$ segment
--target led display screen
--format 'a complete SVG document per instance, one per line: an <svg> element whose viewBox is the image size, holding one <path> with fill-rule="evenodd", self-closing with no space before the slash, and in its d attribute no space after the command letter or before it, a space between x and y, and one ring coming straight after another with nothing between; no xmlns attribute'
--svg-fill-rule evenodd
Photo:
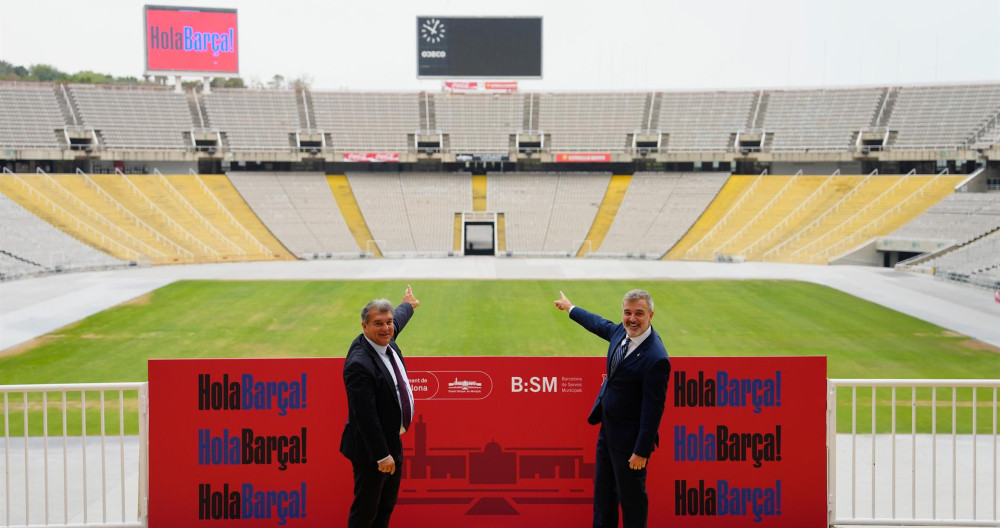
<svg viewBox="0 0 1000 528"><path fill-rule="evenodd" d="M195 8L146 5L145 10L145 32L146 72L150 74L207 74L218 77L239 76L237 13L234 9Z"/></svg>
<svg viewBox="0 0 1000 528"><path fill-rule="evenodd" d="M538 17L530 18L457 18L422 16L417 18L417 45L418 77L542 78L542 19Z"/></svg>

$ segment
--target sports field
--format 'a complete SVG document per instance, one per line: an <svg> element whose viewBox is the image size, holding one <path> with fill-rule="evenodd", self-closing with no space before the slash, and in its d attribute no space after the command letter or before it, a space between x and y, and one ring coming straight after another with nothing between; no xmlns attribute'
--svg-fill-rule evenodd
<svg viewBox="0 0 1000 528"><path fill-rule="evenodd" d="M635 286L649 290L656 304L653 323L673 356L729 355L827 355L829 378L1000 378L1000 350L917 319L816 284L788 281L558 281L554 280L490 281L457 280L453 281L410 281L421 305L398 341L407 355L603 355L607 344L576 325L552 305L561 290L577 305L619 321L621 294ZM0 355L0 384L145 381L148 358L342 356L360 329L359 310L366 301L381 296L399 303L406 281L181 281L93 316ZM850 417L841 411L841 426Z"/></svg>

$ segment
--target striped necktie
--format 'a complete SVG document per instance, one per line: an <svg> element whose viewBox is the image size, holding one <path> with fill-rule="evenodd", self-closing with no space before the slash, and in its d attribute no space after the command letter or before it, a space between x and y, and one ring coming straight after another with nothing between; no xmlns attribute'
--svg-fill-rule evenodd
<svg viewBox="0 0 1000 528"><path fill-rule="evenodd" d="M630 342L630 338L626 337L624 343L616 350L612 360L611 366L609 370L609 377L613 374L618 366L624 358L629 346Z"/></svg>

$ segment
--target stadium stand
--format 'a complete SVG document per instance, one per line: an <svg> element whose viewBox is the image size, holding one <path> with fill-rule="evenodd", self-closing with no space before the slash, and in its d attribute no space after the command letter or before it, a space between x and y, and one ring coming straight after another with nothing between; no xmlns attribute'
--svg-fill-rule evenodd
<svg viewBox="0 0 1000 528"><path fill-rule="evenodd" d="M632 175L613 175L609 183L589 231L576 254L577 257L585 257L601 246L619 210L632 179Z"/></svg>
<svg viewBox="0 0 1000 528"><path fill-rule="evenodd" d="M610 173L502 173L490 172L487 178L487 210L505 214L505 248L512 256L566 256L575 255L584 241L593 222L611 178Z"/></svg>
<svg viewBox="0 0 1000 528"><path fill-rule="evenodd" d="M124 266L129 264L96 250L50 225L28 211L4 195L0 193L0 273L5 279L45 272L108 268Z"/></svg>
<svg viewBox="0 0 1000 528"><path fill-rule="evenodd" d="M348 173L347 178L353 190L359 207L376 243L384 256L446 256L454 251L453 243L455 226L454 221L455 214L472 210L472 188L470 175L466 173L453 174L443 173Z"/></svg>
<svg viewBox="0 0 1000 528"><path fill-rule="evenodd" d="M102 86L79 84L68 85L68 93L82 124L97 131L105 147L124 149L186 149L192 145L190 141L185 142L184 134L192 130L193 124L185 94L168 89L138 86Z"/></svg>
<svg viewBox="0 0 1000 528"><path fill-rule="evenodd" d="M510 136L522 130L524 115L525 96L521 94L502 94L486 95L464 94L437 94L435 98L436 127L449 136L448 145L451 151L461 153L478 153L509 152Z"/></svg>
<svg viewBox="0 0 1000 528"><path fill-rule="evenodd" d="M940 275L963 282L973 282L996 287L1000 282L1000 231L996 231L988 235L941 256L926 263L934 267L936 275Z"/></svg>
<svg viewBox="0 0 1000 528"><path fill-rule="evenodd" d="M621 152L631 147L627 140L628 136L643 127L648 94L637 93L576 94L565 93L561 94L541 94L538 98L538 126L550 139L550 146L552 150L573 151Z"/></svg>
<svg viewBox="0 0 1000 528"><path fill-rule="evenodd" d="M1000 140L1000 84L863 88L705 92L444 94L225 89L190 96L153 86L111 86L0 82L0 145L17 148L68 149L90 147L96 152L119 149L199 152L190 133L221 134L222 143L211 148L244 156L254 152L291 152L301 148L295 136L302 131L322 138L322 148L345 152L414 152L416 134L443 134L442 153L511 153L511 134L544 134L542 152L623 152L642 155L630 139L662 134L658 154L740 151L736 134L764 132L764 143L751 149L779 153L802 151L836 153L852 151L858 131L886 137L885 145L880 140L876 151L957 149L965 151L994 148ZM100 141L70 144L66 129L84 137L97 130Z"/></svg>
<svg viewBox="0 0 1000 528"><path fill-rule="evenodd" d="M414 93L311 92L316 127L330 134L331 140L328 146L337 150L354 151L405 151L414 146L410 138L420 127L420 96Z"/></svg>
<svg viewBox="0 0 1000 528"><path fill-rule="evenodd" d="M24 261L8 255L0 249L0 280L7 280L29 276L44 273L46 269L34 263Z"/></svg>
<svg viewBox="0 0 1000 528"><path fill-rule="evenodd" d="M203 95L209 125L222 132L228 141L228 148L235 150L273 150L286 151L299 147L294 139L295 133L304 128L300 118L296 93L292 91L274 91L227 89L218 89Z"/></svg>
<svg viewBox="0 0 1000 528"><path fill-rule="evenodd" d="M838 90L770 91L762 126L771 138L770 147L771 151L794 150L847 150L852 147L852 136L864 128L873 125L885 89L866 89L852 90L842 89Z"/></svg>
<svg viewBox="0 0 1000 528"><path fill-rule="evenodd" d="M223 175L205 176L189 174L187 175L160 175L163 192L172 195L180 207L184 209L224 247L230 247L245 260L269 260L273 258L289 258L287 253L252 213ZM214 179L223 184L213 191L207 182ZM238 220L233 211L239 211L244 210L243 220ZM219 198L220 195L230 197L225 200Z"/></svg>
<svg viewBox="0 0 1000 528"><path fill-rule="evenodd" d="M750 126L755 94L749 91L742 92L691 92L679 93L665 92L661 95L658 128L669 136L665 146L666 151L690 151L713 150L725 151L733 146L733 134Z"/></svg>
<svg viewBox="0 0 1000 528"><path fill-rule="evenodd" d="M233 231L233 227L217 227L161 175L89 175L81 172L76 174L50 175L44 174L22 175L0 178L0 190L34 214L81 240L120 259L152 264L282 259L290 257L274 241L267 248L260 242L266 238L255 234L256 243L239 240L248 234L245 226L239 229L236 237L231 239L222 230ZM236 222L234 214L227 211L223 214L226 222ZM221 203L213 199L213 207L222 207ZM197 192L209 192L206 187Z"/></svg>
<svg viewBox="0 0 1000 528"><path fill-rule="evenodd" d="M666 258L702 260L737 259L814 263L826 263L875 237L887 234L918 215L949 193L962 177L940 175L932 176L762 176L734 176L685 238L667 254Z"/></svg>
<svg viewBox="0 0 1000 528"><path fill-rule="evenodd" d="M947 196L939 202L933 205L924 213L888 235L887 239L907 241L919 240L928 241L944 241L960 245L964 244L1000 228L1000 193L956 193Z"/></svg>
<svg viewBox="0 0 1000 528"><path fill-rule="evenodd" d="M357 257L361 253L342 215L324 174L318 173L231 172L226 175L257 215L280 242L299 258Z"/></svg>
<svg viewBox="0 0 1000 528"><path fill-rule="evenodd" d="M895 140L889 142L894 149L964 148L975 142L975 135L1000 112L1000 85L949 86L903 87L898 89L898 94L888 122L889 129L896 132Z"/></svg>
<svg viewBox="0 0 1000 528"><path fill-rule="evenodd" d="M717 195L729 177L729 173L668 173L638 172L634 176L608 232L595 255L610 257L637 256L643 258L660 258L685 234Z"/></svg>
<svg viewBox="0 0 1000 528"><path fill-rule="evenodd" d="M59 149L61 144L58 139L67 123L62 113L56 96L55 85L44 83L0 83L0 147L13 148L42 148Z"/></svg>

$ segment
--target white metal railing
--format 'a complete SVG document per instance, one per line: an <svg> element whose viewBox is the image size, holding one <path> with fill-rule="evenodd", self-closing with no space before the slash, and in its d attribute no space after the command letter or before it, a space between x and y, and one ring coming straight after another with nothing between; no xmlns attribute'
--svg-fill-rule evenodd
<svg viewBox="0 0 1000 528"><path fill-rule="evenodd" d="M998 394L1000 379L965 380L829 379L827 406L828 488L829 525L936 526L1000 526L998 484L1000 457L998 450ZM48 526L64 528L89 527L145 528L147 520L148 474L148 383L93 383L77 384L0 386L3 403L3 491L0 527ZM108 435L108 408L117 406L118 427ZM99 434L88 433L87 419L99 418ZM126 420L136 420L138 436L126 434ZM838 428L838 405L850 412ZM98 393L98 404L88 404L88 394ZM50 421L60 424L50 438ZM50 446L51 439L61 439L61 447ZM50 406L58 412L51 420ZM89 510L100 507L100 515ZM48 396L59 395L53 403Z"/></svg>
<svg viewBox="0 0 1000 528"><path fill-rule="evenodd" d="M828 383L828 461L829 525L961 526L1000 526L998 484L1000 461L997 445L999 379L963 380L871 379L830 379ZM850 409L850 420L838 426L838 402L840 409ZM859 405L865 421L859 423ZM898 409L909 409L908 413L897 413Z"/></svg>
<svg viewBox="0 0 1000 528"><path fill-rule="evenodd" d="M148 486L147 383L87 383L83 384L16 385L0 386L3 409L3 457L0 461L4 477L0 527L98 527L139 528L146 527ZM138 433L127 434L127 421ZM100 421L95 435L94 420ZM87 399L97 393L97 401Z"/></svg>

